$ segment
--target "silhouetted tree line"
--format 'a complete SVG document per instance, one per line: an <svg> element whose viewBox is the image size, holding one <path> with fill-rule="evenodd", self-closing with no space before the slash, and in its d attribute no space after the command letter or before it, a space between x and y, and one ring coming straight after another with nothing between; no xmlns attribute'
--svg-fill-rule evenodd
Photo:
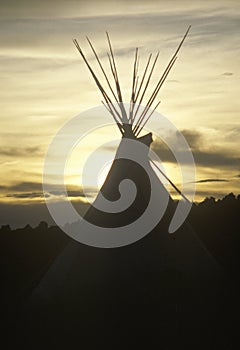
<svg viewBox="0 0 240 350"><path fill-rule="evenodd" d="M240 195L235 196L232 192L222 199L217 200L213 197L206 198L204 201L195 206L193 206L190 214L189 219L198 235L211 253L223 266L234 274L238 279L239 277L238 269L240 261Z"/></svg>

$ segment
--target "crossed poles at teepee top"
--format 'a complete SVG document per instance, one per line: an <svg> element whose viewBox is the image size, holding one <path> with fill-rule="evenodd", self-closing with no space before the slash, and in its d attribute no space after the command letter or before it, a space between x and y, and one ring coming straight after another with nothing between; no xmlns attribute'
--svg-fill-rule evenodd
<svg viewBox="0 0 240 350"><path fill-rule="evenodd" d="M138 116L138 112L150 83L159 55L159 51L157 54L151 66L152 53L150 54L141 79L140 80L138 75L139 59L138 48L135 49L135 54L132 83L132 88L130 102L130 106L128 114L123 104L123 99L113 50L109 35L110 34L106 33L109 50L107 54L111 71L115 84L116 92L113 88L96 51L88 37L87 40L94 55L103 74L112 95L120 110L118 110L91 67L77 40L73 38L73 43L74 43L90 72L104 99L102 102L115 121L121 133L124 134L129 125L134 136L138 136L160 103L159 100L149 115L148 113L159 92L169 73L177 59L177 55L187 36L191 26L189 26L186 32L172 57L146 103L146 104L142 112Z"/></svg>

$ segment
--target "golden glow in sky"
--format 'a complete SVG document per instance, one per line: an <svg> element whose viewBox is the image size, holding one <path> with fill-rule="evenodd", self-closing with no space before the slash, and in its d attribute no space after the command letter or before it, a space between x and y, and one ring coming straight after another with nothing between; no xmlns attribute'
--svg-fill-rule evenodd
<svg viewBox="0 0 240 350"><path fill-rule="evenodd" d="M186 29L191 24L191 31L181 51L178 59L160 93L161 103L157 110L166 116L183 132L193 151L197 168L197 189L196 200L200 200L207 196L221 197L230 192L239 193L240 173L239 141L240 127L239 113L240 109L239 88L240 84L240 44L239 29L240 1L120 1L103 1L10 1L2 5L0 18L1 66L0 74L1 88L0 110L1 114L0 144L1 148L1 202L26 203L43 200L41 193L41 180L44 157L49 143L56 132L67 120L87 109L100 104L101 96L72 42L72 38L77 38L91 63L96 64L86 42L85 35L89 36L98 51L105 66L107 66L105 30L110 33L118 66L121 85L127 100L131 91L130 79L135 47L139 47L140 59L140 71L144 67L149 53L160 51L160 57L155 76L155 81L163 71ZM93 147L103 140L107 140L111 133L102 132L87 139L81 149L82 158L78 160L77 149L69 161L73 165L66 171L67 184L75 190L80 186L79 179L83 162ZM178 184L179 179L178 172L167 156L163 160L172 180ZM114 136L119 137L117 127ZM89 182L89 187L97 185ZM103 181L103 172L99 181Z"/></svg>

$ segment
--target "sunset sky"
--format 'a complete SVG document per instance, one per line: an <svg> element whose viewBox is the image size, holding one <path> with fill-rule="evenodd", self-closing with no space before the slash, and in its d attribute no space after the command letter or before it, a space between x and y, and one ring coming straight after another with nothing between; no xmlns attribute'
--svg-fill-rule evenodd
<svg viewBox="0 0 240 350"><path fill-rule="evenodd" d="M75 0L65 1L6 0L1 2L0 23L1 66L0 70L1 94L0 102L1 120L0 136L1 192L0 202L3 214L9 213L13 205L29 205L43 202L41 186L44 159L47 148L53 136L66 121L89 108L100 104L101 96L72 42L73 37L78 40L93 65L94 61L85 38L86 34L92 40L104 63L106 63L106 30L110 33L118 66L122 89L128 102L131 87L130 79L135 47L139 47L140 55L140 70L143 69L149 53L160 51L160 57L155 71L160 75L190 23L192 28L177 61L160 93L161 103L157 110L170 119L185 136L191 146L197 167L197 191L195 200L199 201L208 196L222 197L230 192L239 193L240 177L240 117L240 2L236 0L185 1L179 0L165 1L159 0L141 1L80 1ZM109 140L104 131L95 135L91 142L85 142L84 148L85 156L103 140ZM69 185L74 191L78 191L78 171L69 177ZM162 157L173 181L178 182L171 167L171 159ZM4 219L1 214L0 223L7 223L11 214ZM117 128L112 137L117 138L119 134Z"/></svg>

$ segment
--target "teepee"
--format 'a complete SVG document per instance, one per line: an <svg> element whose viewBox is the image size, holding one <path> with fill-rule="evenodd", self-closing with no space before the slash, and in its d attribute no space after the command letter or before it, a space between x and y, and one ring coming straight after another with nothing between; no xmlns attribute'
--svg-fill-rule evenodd
<svg viewBox="0 0 240 350"><path fill-rule="evenodd" d="M206 308L212 312L218 300L220 270L214 259L209 254L187 221L178 231L175 240L168 232L169 221L176 203L170 199L163 219L150 234L137 242L122 248L110 249L99 249L86 246L72 240L52 264L33 292L30 301L30 313L41 315L45 327L51 332L54 324L57 334L59 329L77 330L79 332L84 328L93 327L110 331L119 327L142 329L150 328L164 335L165 331L175 334L179 329L175 327L176 323L183 322L182 328L199 327L206 314ZM130 107L128 111L124 107L113 50L108 33L107 37L110 51L108 58L116 88L115 92L92 44L88 38L90 45L116 103L113 102L97 77L76 40L74 42L103 96L106 109L114 119L122 137L116 156L105 182L100 191L108 199L113 202L119 199L119 184L126 176L136 184L137 192L136 200L122 213L104 213L92 205L85 216L86 220L102 227L112 228L121 225L126 225L140 216L144 211L148 203L150 192L149 178L134 162L117 157L122 151L123 140L127 138L147 146L141 156L145 161L155 191L160 200L170 196L151 166L147 151L153 141L151 133L140 137L140 133L151 116L150 109L169 72L176 60L179 51L189 31L189 27L163 74L156 85L142 112L138 115L138 107L142 103L158 58L157 54L150 68L152 54L150 55L142 77L138 79L138 50L136 49L135 56ZM180 194L182 193L171 183ZM157 108L159 101L153 109ZM96 202L100 200L97 195Z"/></svg>
<svg viewBox="0 0 240 350"><path fill-rule="evenodd" d="M108 87L108 92L103 86L86 57L77 40L72 40L84 61L103 97L102 103L113 118L121 134L122 138L114 161L104 184L101 189L94 203L90 208L85 216L86 219L93 223L104 227L123 226L140 215L144 210L149 199L151 189L140 167L128 160L124 159L123 151L125 138L145 144L148 148L153 141L151 132L143 136L139 136L147 123L160 103L159 101L154 104L160 90L176 60L179 52L189 32L191 26L190 25L163 73L155 85L146 102L144 100L146 94L150 87L150 84L159 55L158 51L152 63L152 54L149 55L146 65L141 78L138 71L139 67L139 55L138 48L136 48L133 67L132 86L129 109L125 106L118 75L112 44L108 33L106 32L109 49L108 58L114 84L112 85L104 67L93 45L87 36L87 40L99 66ZM131 179L137 187L137 198L133 206L126 211L118 214L109 214L104 211L96 210L95 204L99 207L104 205L101 203L102 195L110 201L116 201L119 197L119 191L118 186L124 178ZM141 155L153 183L154 190L158 191L159 198L165 198L169 196L165 188L151 167L150 163L161 173L184 200L189 201L186 197L158 166L152 159L148 159L148 151L147 148ZM136 146L135 154L136 158L139 151ZM145 102L144 108L140 107Z"/></svg>

